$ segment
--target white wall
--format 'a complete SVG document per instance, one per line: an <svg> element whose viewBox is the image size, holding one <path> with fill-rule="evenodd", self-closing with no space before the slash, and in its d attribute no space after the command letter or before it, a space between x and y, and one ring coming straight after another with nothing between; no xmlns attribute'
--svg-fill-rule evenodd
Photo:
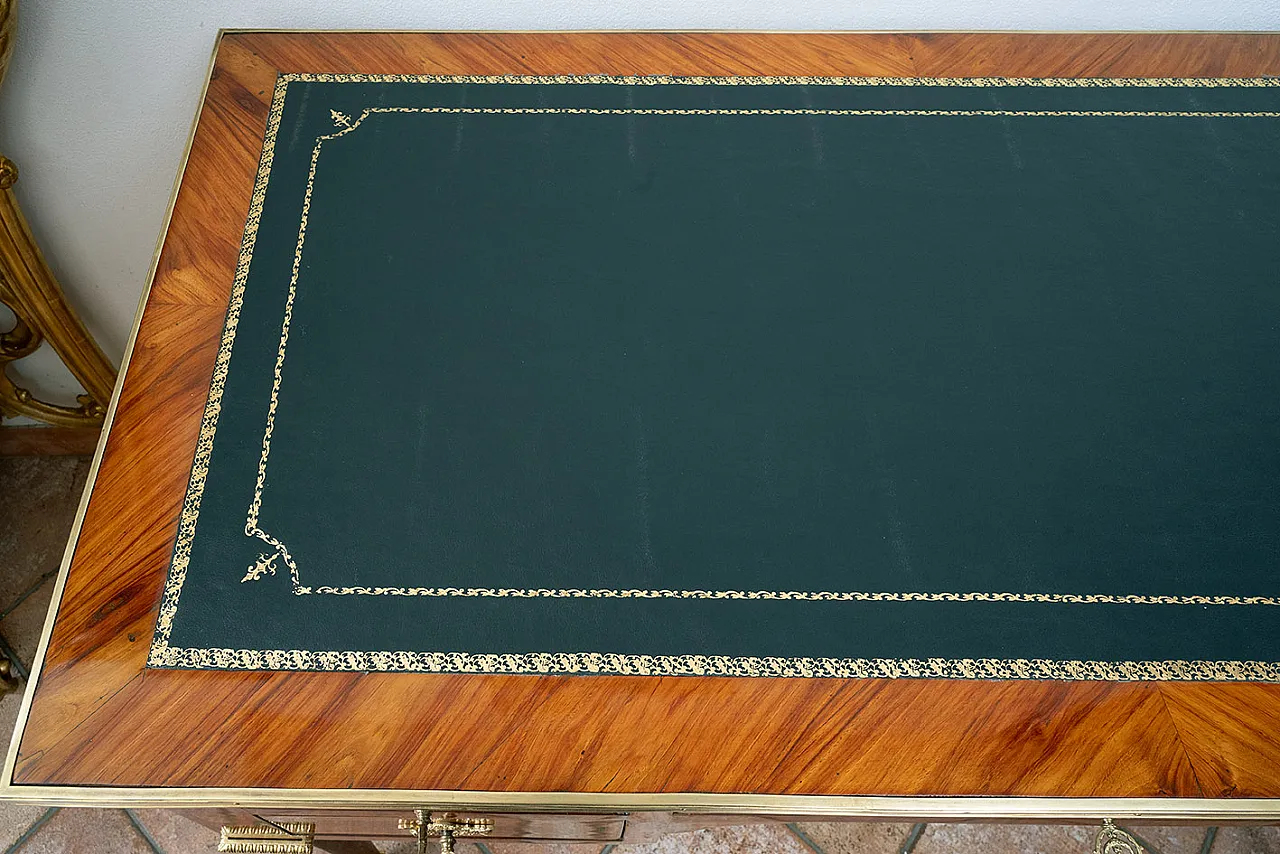
<svg viewBox="0 0 1280 854"><path fill-rule="evenodd" d="M1280 0L1057 0L789 0L645 0L629 3L594 0L447 0L436 3L390 0L351 3L334 0L114 0L21 0L16 54L0 94L0 150L20 165L19 196L56 273L106 352L117 361L122 356L202 83L217 28L518 29L831 29L1280 30ZM13 370L29 386L67 401L76 387L47 349Z"/></svg>

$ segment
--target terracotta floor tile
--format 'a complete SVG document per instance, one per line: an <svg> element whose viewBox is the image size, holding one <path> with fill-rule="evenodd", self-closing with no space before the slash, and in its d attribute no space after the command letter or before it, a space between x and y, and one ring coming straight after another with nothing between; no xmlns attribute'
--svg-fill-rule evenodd
<svg viewBox="0 0 1280 854"><path fill-rule="evenodd" d="M846 822L814 823L797 823L797 828L819 846L825 854L895 854L910 833L912 824L893 824L873 822Z"/></svg>
<svg viewBox="0 0 1280 854"><path fill-rule="evenodd" d="M21 854L153 854L150 848L121 810L63 809L21 848Z"/></svg>
<svg viewBox="0 0 1280 854"><path fill-rule="evenodd" d="M1280 827L1226 827L1220 828L1212 850L1212 854L1280 854Z"/></svg>
<svg viewBox="0 0 1280 854"><path fill-rule="evenodd" d="M48 809L42 806L23 806L7 803L0 803L0 850L6 849L19 837ZM4 746L7 748L7 739Z"/></svg>
<svg viewBox="0 0 1280 854"><path fill-rule="evenodd" d="M40 588L21 603L0 622L0 630L27 670L31 669L49 607L54 587L54 579L49 579L42 584Z"/></svg>
<svg viewBox="0 0 1280 854"><path fill-rule="evenodd" d="M133 810L134 815L158 843L165 854L214 854L219 837L217 832L183 816L180 811L152 809Z"/></svg>
<svg viewBox="0 0 1280 854"><path fill-rule="evenodd" d="M381 854L416 854L416 843L411 840L376 840L375 845ZM480 850L475 845L468 843L457 843L455 850L459 854L480 854Z"/></svg>
<svg viewBox="0 0 1280 854"><path fill-rule="evenodd" d="M918 842L914 854L1029 854L1091 854L1097 827L1027 825L954 824L930 824Z"/></svg>
<svg viewBox="0 0 1280 854"><path fill-rule="evenodd" d="M1199 854L1207 829L1206 827L1162 827L1134 826L1126 828L1147 842L1162 854Z"/></svg>
<svg viewBox="0 0 1280 854"><path fill-rule="evenodd" d="M600 854L606 843L523 843L508 841L494 841L485 843L486 847L494 854ZM478 854L478 847L473 846L471 851L464 854Z"/></svg>
<svg viewBox="0 0 1280 854"><path fill-rule="evenodd" d="M804 844L782 824L758 824L752 825L714 828L685 833L672 834L652 843L618 845L612 854L813 854Z"/></svg>
<svg viewBox="0 0 1280 854"><path fill-rule="evenodd" d="M0 748L7 750L12 732L15 726L21 703L22 694L20 685L20 690L7 692L0 695Z"/></svg>

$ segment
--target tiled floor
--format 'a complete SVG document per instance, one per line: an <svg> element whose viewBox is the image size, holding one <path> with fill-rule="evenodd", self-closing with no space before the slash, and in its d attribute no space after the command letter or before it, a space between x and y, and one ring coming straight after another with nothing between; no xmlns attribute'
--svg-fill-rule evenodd
<svg viewBox="0 0 1280 854"><path fill-rule="evenodd" d="M672 835L654 843L610 846L489 844L458 844L459 854L776 854L1086 854L1092 850L1094 828L1015 825L925 825L852 823L805 823L725 827ZM22 666L30 667L52 591L53 581L88 468L88 459L65 457L0 457L0 639L15 651ZM157 810L48 809L0 804L0 849L6 854L205 854L215 851L218 834L178 814ZM1280 854L1280 828L1158 828L1146 827L1135 830L1153 854ZM19 693L0 695L0 744L6 744L19 708ZM378 842L383 854L413 854L411 840Z"/></svg>

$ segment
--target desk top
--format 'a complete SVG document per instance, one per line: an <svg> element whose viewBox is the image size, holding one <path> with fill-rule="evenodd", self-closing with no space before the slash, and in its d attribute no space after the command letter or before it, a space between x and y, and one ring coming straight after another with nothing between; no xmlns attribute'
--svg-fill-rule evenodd
<svg viewBox="0 0 1280 854"><path fill-rule="evenodd" d="M1280 777L1280 686L1250 682L1089 682L856 679L785 679L403 673L218 672L145 668L217 355L279 74L325 72L432 75L739 75L889 77L1257 77L1280 72L1280 37L1257 35L481 34L225 33L220 38L188 159L95 472L59 584L56 621L46 630L39 673L5 771L3 796L66 802L420 804L596 809L683 807L710 811L882 815L1086 815L1103 811L1102 801L1044 802L1035 799L1108 799L1110 814L1255 817L1279 813ZM359 340L343 342L340 357L360 358Z"/></svg>

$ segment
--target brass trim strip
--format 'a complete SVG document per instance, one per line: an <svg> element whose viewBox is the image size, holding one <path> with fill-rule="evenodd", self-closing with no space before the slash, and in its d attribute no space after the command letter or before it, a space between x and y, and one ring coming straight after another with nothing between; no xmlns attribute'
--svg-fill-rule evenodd
<svg viewBox="0 0 1280 854"><path fill-rule="evenodd" d="M324 29L300 28L221 28L218 34L241 35L265 34L300 35L316 33L346 35L558 35L621 35L644 34L673 35L834 35L922 36L939 35L1009 35L1084 36L1123 35L1140 37L1166 35L1237 36L1276 36L1275 32L1268 30L1207 30L1185 29L1164 30L1070 29L924 29L902 30L874 29L745 29L688 28L684 29L644 28L610 29L553 29L503 30L462 28L458 29L370 29L366 28Z"/></svg>
<svg viewBox="0 0 1280 854"><path fill-rule="evenodd" d="M1164 821L1265 823L1280 822L1280 799L965 797L803 795L771 794L512 792L358 789L327 789L11 786L0 788L0 799L12 802L74 807L86 806L192 808L309 809L319 811L349 809L427 809L465 812L598 813L662 811L696 815L739 815L776 817L951 821L989 820L1097 823L1105 818L1152 823Z"/></svg>

